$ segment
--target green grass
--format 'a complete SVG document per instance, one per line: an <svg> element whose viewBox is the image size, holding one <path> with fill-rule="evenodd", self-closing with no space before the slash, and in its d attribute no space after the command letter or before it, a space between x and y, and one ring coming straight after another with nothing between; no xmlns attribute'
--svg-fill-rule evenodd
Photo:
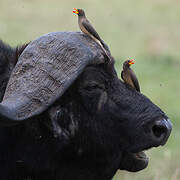
<svg viewBox="0 0 180 180"><path fill-rule="evenodd" d="M85 9L87 16L101 36L109 46L113 55L116 60L116 68L120 76L123 61L130 56L136 59L136 63L133 67L140 82L142 93L149 97L155 103L161 107L167 114L173 123L173 129L172 134L166 146L158 148L154 148L148 152L150 159L149 166L144 170L137 173L129 173L125 171L119 171L114 178L114 180L124 179L125 180L176 180L180 179L180 142L180 107L180 82L179 78L180 74L180 13L179 9L180 3L178 0L151 0L147 1L139 0L123 0L119 1L115 0L60 0L42 0L13 0L1 0L0 13L1 11L0 30L0 38L6 42L14 46L26 42L30 41L46 33L54 31L79 31L77 23L77 17L72 14L72 7L80 7Z"/></svg>

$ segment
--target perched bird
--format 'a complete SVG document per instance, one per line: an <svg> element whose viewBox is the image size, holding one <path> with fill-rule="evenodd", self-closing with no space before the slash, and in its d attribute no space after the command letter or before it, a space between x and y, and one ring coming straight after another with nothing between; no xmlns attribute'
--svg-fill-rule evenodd
<svg viewBox="0 0 180 180"><path fill-rule="evenodd" d="M133 63L134 65L134 59L130 59L132 60L126 60L123 64L123 69L121 73L121 77L124 81L125 83L130 85L131 87L135 89L139 92L140 92L140 88L138 80L134 72L130 67Z"/></svg>
<svg viewBox="0 0 180 180"><path fill-rule="evenodd" d="M88 20L85 15L85 13L83 9L78 9L74 8L73 13L77 14L78 16L78 23L81 30L81 31L89 36L100 45L100 46L106 55L109 59L111 62L111 58L107 53L107 52L104 47L104 44L98 33L96 31Z"/></svg>

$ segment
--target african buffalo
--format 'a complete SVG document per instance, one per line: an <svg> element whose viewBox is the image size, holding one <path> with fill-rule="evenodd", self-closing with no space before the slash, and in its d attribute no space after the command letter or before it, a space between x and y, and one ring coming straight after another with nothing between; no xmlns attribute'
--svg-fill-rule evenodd
<svg viewBox="0 0 180 180"><path fill-rule="evenodd" d="M16 65L13 70L12 58L17 57L15 49L5 45L1 41L0 52L0 62L5 71L0 71L1 96L5 95L0 105L0 166L1 171L0 176L0 180L15 180L19 179L44 180L110 180L115 174L118 169L134 172L139 171L147 167L148 163L148 158L143 151L144 150L162 145L166 143L171 132L172 126L165 113L145 96L130 87L124 83L118 78L114 65L114 61L109 62L100 47L91 39L82 33L74 32L57 32L45 35L31 42L25 49L20 56ZM4 94L6 83L7 87Z"/></svg>

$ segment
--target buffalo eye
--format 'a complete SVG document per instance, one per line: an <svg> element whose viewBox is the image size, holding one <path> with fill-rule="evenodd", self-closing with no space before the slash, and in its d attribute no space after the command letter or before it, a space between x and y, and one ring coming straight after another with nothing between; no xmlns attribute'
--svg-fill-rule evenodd
<svg viewBox="0 0 180 180"><path fill-rule="evenodd" d="M96 82L90 82L86 84L85 85L83 88L85 91L90 91L88 92L95 90L105 90L105 86L102 84L100 84Z"/></svg>
<svg viewBox="0 0 180 180"><path fill-rule="evenodd" d="M107 95L105 89L105 85L94 81L91 81L83 83L83 87L82 85L80 89L79 93L80 91L81 102L83 103L83 107L85 107L87 111L93 113L97 112L97 110L100 110L103 106L106 99L107 101Z"/></svg>

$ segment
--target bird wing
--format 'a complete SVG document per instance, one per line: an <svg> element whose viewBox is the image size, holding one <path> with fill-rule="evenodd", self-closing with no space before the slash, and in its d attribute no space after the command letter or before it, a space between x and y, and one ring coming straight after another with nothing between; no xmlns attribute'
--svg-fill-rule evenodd
<svg viewBox="0 0 180 180"><path fill-rule="evenodd" d="M83 20L82 24L87 31L97 39L101 42L102 42L102 41L99 35L93 27L88 20L84 21Z"/></svg>
<svg viewBox="0 0 180 180"><path fill-rule="evenodd" d="M123 69L121 72L121 77L124 81L123 74Z"/></svg>
<svg viewBox="0 0 180 180"><path fill-rule="evenodd" d="M133 71L132 69L131 74L131 78L134 85L137 91L140 92L140 86L137 78L134 72Z"/></svg>

